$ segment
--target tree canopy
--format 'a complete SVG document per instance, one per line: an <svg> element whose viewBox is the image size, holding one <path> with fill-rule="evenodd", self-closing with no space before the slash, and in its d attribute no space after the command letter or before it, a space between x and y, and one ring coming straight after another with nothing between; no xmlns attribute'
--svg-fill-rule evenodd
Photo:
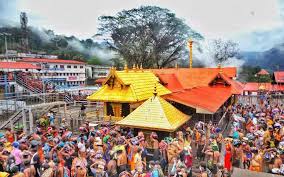
<svg viewBox="0 0 284 177"><path fill-rule="evenodd" d="M189 38L197 40L204 39L201 35L186 25L182 19L177 18L175 14L166 9L154 6L142 6L142 7L129 10L124 10L120 12L115 16L103 16L99 17L100 25L99 31L101 35L111 36L111 40L108 41L109 46L120 54L120 55L127 63L129 65L137 64L147 68L150 67L165 67L182 57L183 52L186 48L186 44Z"/></svg>
<svg viewBox="0 0 284 177"><path fill-rule="evenodd" d="M213 40L212 40L210 45L212 48L210 52L216 63L220 63L221 64L226 61L230 58L231 58L235 57L239 55L239 51L238 44L230 40L226 41L224 41L220 39L215 39Z"/></svg>

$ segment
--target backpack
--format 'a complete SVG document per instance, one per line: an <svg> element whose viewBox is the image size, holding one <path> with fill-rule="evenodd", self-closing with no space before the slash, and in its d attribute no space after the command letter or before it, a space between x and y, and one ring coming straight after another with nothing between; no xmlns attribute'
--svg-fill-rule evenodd
<svg viewBox="0 0 284 177"><path fill-rule="evenodd" d="M152 177L159 177L159 172L157 168L156 168L152 171L151 176Z"/></svg>

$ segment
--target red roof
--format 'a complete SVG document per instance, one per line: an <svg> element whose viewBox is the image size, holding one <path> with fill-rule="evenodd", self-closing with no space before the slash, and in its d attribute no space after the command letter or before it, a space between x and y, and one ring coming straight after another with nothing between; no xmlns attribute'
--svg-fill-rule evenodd
<svg viewBox="0 0 284 177"><path fill-rule="evenodd" d="M276 71L278 72L274 72L275 81L278 83L284 83L284 71Z"/></svg>
<svg viewBox="0 0 284 177"><path fill-rule="evenodd" d="M0 62L0 69L42 69L38 66L36 66L32 64L23 62Z"/></svg>
<svg viewBox="0 0 284 177"><path fill-rule="evenodd" d="M206 87L200 87L182 91L182 92L173 93L165 96L167 97L164 97L169 100L174 101L181 104L198 109L202 109L212 113L214 113L232 96L231 91L229 87L219 86L214 86L210 87L208 86Z"/></svg>
<svg viewBox="0 0 284 177"><path fill-rule="evenodd" d="M257 74L258 75L269 75L269 74L265 69L261 69Z"/></svg>
<svg viewBox="0 0 284 177"><path fill-rule="evenodd" d="M284 91L284 85L273 85L273 91Z"/></svg>
<svg viewBox="0 0 284 177"><path fill-rule="evenodd" d="M213 80L220 71L220 69L218 68L190 68L192 69L186 68L170 68L166 69L155 69L151 70L159 77L162 74L174 74L184 89L187 89L202 86L208 86L209 82ZM225 67L227 68L222 68L222 73L226 74L227 77L231 78L236 77L236 72L237 72L235 67Z"/></svg>
<svg viewBox="0 0 284 177"><path fill-rule="evenodd" d="M244 89L242 90L246 91L250 91L255 92L259 90L261 88L263 88L267 91L272 91L273 89L273 87L271 83L258 83L248 82L250 83L245 83L244 85Z"/></svg>
<svg viewBox="0 0 284 177"><path fill-rule="evenodd" d="M29 62L44 63L61 63L65 64L63 63L70 64L84 64L86 63L74 60L68 60L58 59L54 59L38 58L24 58L20 61L25 62Z"/></svg>
<svg viewBox="0 0 284 177"><path fill-rule="evenodd" d="M163 85L167 88L173 92L175 92L183 90L183 88L181 84L178 80L174 74L159 74L158 76Z"/></svg>
<svg viewBox="0 0 284 177"><path fill-rule="evenodd" d="M173 92L165 97L167 99L196 109L197 113L201 109L211 113L215 113L224 103L232 94L241 94L243 90L243 85L236 81L231 78L236 77L236 68L222 68L222 72L219 68L191 68L193 69L185 68L171 68L167 69L156 69L152 70L160 80L163 85L167 88Z"/></svg>

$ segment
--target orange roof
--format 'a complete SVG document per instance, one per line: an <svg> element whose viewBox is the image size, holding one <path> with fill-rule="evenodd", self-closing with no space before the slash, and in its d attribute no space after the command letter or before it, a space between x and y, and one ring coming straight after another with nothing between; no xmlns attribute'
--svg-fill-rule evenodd
<svg viewBox="0 0 284 177"><path fill-rule="evenodd" d="M269 75L269 74L265 69L261 69L257 74L258 75Z"/></svg>
<svg viewBox="0 0 284 177"><path fill-rule="evenodd" d="M260 90L260 88L264 88L264 90L271 91L273 90L272 84L270 83L260 83L248 82L250 83L245 83L244 85L244 89L242 90L247 91L255 91L253 92Z"/></svg>
<svg viewBox="0 0 284 177"><path fill-rule="evenodd" d="M284 91L284 85L273 85L273 91Z"/></svg>
<svg viewBox="0 0 284 177"><path fill-rule="evenodd" d="M278 72L274 72L275 81L278 83L284 83L284 71L276 71Z"/></svg>
<svg viewBox="0 0 284 177"><path fill-rule="evenodd" d="M201 86L208 86L209 82L213 80L220 71L220 69L218 68L190 68L192 69L186 68L170 68L166 69L155 69L151 70L159 77L159 75L164 74L174 74L182 86L182 87L186 89ZM229 67L225 68L222 68L222 73L223 73L227 75L227 77L231 78L236 77L236 68L234 67Z"/></svg>
<svg viewBox="0 0 284 177"><path fill-rule="evenodd" d="M229 82L229 84L231 88L231 93L234 94L242 94L244 86L244 85L237 81L231 79L226 76L226 74L221 73L219 74L228 84Z"/></svg>
<svg viewBox="0 0 284 177"><path fill-rule="evenodd" d="M0 69L42 69L38 66L36 66L32 64L23 62L0 62Z"/></svg>
<svg viewBox="0 0 284 177"><path fill-rule="evenodd" d="M68 60L58 59L54 59L38 58L24 58L20 61L25 62L29 62L44 63L59 63L74 64L84 64L86 63L74 60Z"/></svg>
<svg viewBox="0 0 284 177"><path fill-rule="evenodd" d="M175 92L183 90L183 88L181 84L178 80L174 74L159 74L158 76L160 80L164 86L173 92Z"/></svg>
<svg viewBox="0 0 284 177"><path fill-rule="evenodd" d="M199 109L207 111L209 113L214 113L228 100L231 96L232 95L231 90L229 87L219 86L213 86L211 87L208 86L204 87L200 87L182 91L183 92L173 93L165 96L166 99L191 107L196 108L198 113Z"/></svg>

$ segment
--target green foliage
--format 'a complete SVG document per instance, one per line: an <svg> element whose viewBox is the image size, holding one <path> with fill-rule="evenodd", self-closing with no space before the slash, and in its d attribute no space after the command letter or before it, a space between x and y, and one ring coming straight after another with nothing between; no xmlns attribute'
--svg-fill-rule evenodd
<svg viewBox="0 0 284 177"><path fill-rule="evenodd" d="M239 73L239 77L238 77L241 81L246 82L255 82L264 83L271 82L272 80L270 75L257 75L257 73L262 69L258 66L254 67L255 66L244 66L241 68L241 72Z"/></svg>
<svg viewBox="0 0 284 177"><path fill-rule="evenodd" d="M193 30L183 22L183 20L176 17L175 14L166 9L154 6L141 6L143 7L126 10L120 12L115 16L102 16L99 18L100 22L100 26L99 30L102 35L110 35L112 39L109 43L110 48L118 52L123 59L131 66L134 64L142 65L147 68L152 67L165 67L182 57L182 53L186 48L188 39L190 38L197 40L204 39L201 35Z"/></svg>
<svg viewBox="0 0 284 177"><path fill-rule="evenodd" d="M87 63L93 65L101 65L102 63L102 61L96 56L94 56L88 60Z"/></svg>

